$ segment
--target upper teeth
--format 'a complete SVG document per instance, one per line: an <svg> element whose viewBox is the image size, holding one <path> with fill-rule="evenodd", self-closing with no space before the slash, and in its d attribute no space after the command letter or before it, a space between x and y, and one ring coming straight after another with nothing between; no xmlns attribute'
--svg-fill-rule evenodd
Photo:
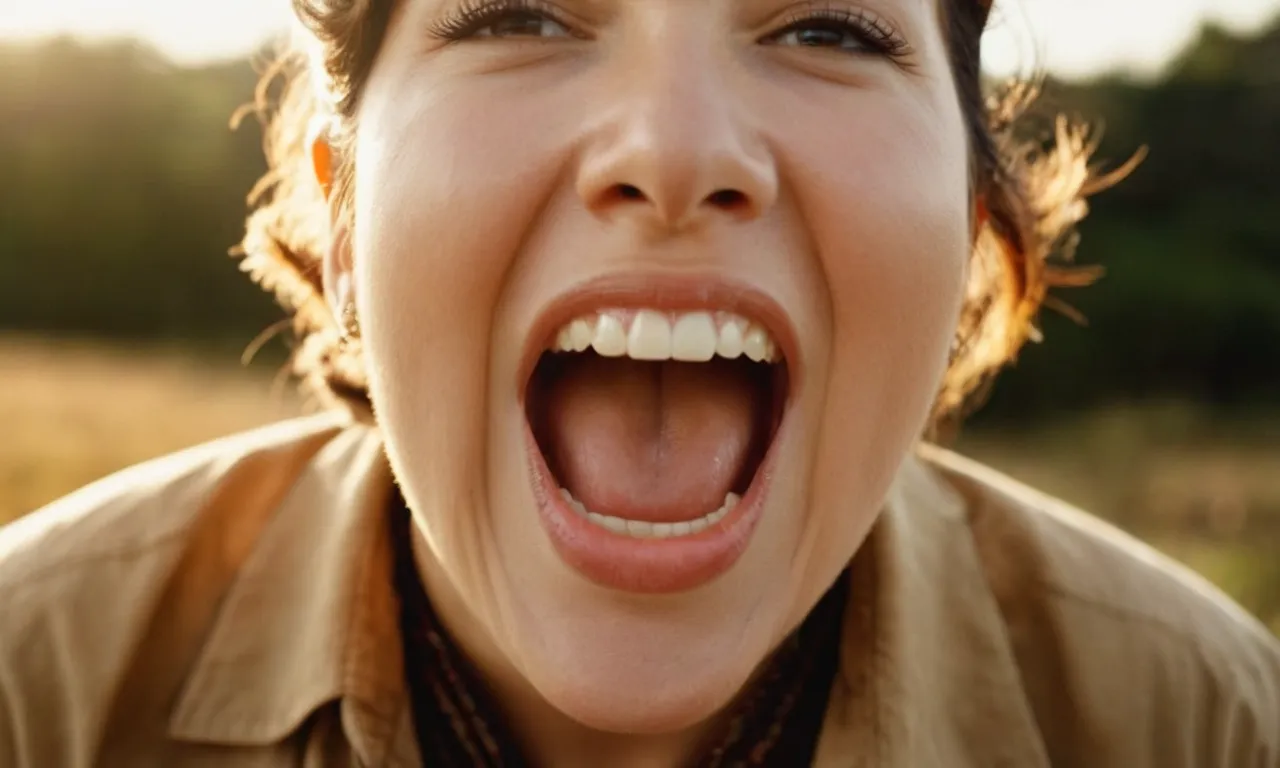
<svg viewBox="0 0 1280 768"><path fill-rule="evenodd" d="M603 357L621 357L649 361L673 360L704 363L716 356L732 359L745 355L754 362L774 363L781 359L776 342L764 327L729 312L668 312L643 309L639 310L604 310L572 320L559 330L551 347L552 351L581 352L590 348Z"/></svg>

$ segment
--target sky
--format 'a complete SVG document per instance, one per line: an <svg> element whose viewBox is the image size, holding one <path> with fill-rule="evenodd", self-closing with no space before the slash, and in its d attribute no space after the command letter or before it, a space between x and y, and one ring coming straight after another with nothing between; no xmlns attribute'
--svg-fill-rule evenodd
<svg viewBox="0 0 1280 768"><path fill-rule="evenodd" d="M1280 15L1280 0L998 0L984 47L985 67L995 75L1043 69L1064 77L1083 77L1119 68L1141 76L1154 76L1195 34L1200 24L1211 20L1236 31L1249 31ZM127 35L143 38L179 62L194 63L240 55L289 25L288 0L0 0L0 38L37 37L66 32L94 39Z"/></svg>

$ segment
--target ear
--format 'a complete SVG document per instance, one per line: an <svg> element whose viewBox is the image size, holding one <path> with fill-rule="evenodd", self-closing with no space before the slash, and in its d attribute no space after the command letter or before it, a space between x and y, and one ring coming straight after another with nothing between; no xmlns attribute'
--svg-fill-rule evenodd
<svg viewBox="0 0 1280 768"><path fill-rule="evenodd" d="M314 177L326 201L330 200L332 191L333 173L333 151L329 140L331 120L323 116L317 116L312 119L309 125L306 141L311 160Z"/></svg>
<svg viewBox="0 0 1280 768"><path fill-rule="evenodd" d="M331 121L323 117L313 118L308 130L307 144L315 179L326 201L330 203L330 234L328 247L323 259L322 272L323 288L325 297L336 323L341 327L344 310L354 301L353 262L348 228L334 208L332 197L334 169L333 150L328 138Z"/></svg>

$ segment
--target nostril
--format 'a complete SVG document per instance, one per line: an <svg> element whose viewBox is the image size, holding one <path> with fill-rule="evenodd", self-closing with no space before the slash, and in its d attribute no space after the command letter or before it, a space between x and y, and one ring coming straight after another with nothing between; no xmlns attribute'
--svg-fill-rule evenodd
<svg viewBox="0 0 1280 768"><path fill-rule="evenodd" d="M707 201L711 204L718 207L726 209L734 209L739 208L745 205L747 201L745 195L740 191L733 189L720 189L708 196Z"/></svg>
<svg viewBox="0 0 1280 768"><path fill-rule="evenodd" d="M629 184L619 184L616 188L615 194L619 197L626 200L641 200L645 199L644 193L636 186Z"/></svg>
<svg viewBox="0 0 1280 768"><path fill-rule="evenodd" d="M664 210L662 205L663 197L653 198L641 187L628 183L616 183L609 186L602 195L594 199L593 208L602 212L614 206L630 207L626 204L641 203L645 208L653 207L660 217L672 216L672 220L666 224L685 222L695 212L691 210ZM709 206L720 211L736 216L748 213L751 207L752 200L740 190L726 187L718 189L702 198L701 207ZM680 207L679 201L665 200L669 203L676 202L676 208Z"/></svg>

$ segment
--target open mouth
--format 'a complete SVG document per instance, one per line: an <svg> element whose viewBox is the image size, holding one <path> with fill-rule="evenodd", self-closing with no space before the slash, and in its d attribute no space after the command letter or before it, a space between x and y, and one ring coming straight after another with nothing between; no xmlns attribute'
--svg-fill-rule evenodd
<svg viewBox="0 0 1280 768"><path fill-rule="evenodd" d="M563 557L598 582L639 591L667 591L696 585L728 568L744 550L758 519L769 474L766 468L788 404L790 380L784 347L765 324L742 313L703 309L684 311L628 308L593 310L578 314L553 330L528 379L524 400L544 522Z"/></svg>

